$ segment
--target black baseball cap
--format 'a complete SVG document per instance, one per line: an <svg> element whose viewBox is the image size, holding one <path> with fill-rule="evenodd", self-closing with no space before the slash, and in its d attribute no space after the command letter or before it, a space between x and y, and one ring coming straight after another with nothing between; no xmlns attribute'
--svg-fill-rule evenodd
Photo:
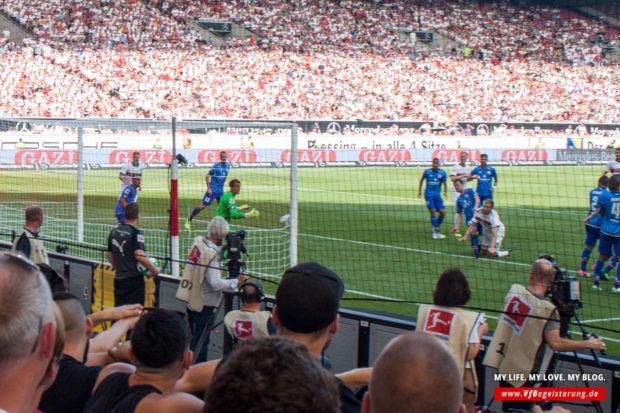
<svg viewBox="0 0 620 413"><path fill-rule="evenodd" d="M297 265L287 270L282 277L275 296L278 316L283 326L290 331L298 333L311 333L316 332L326 327L335 320L338 313L339 302L344 292L344 285L341 279L335 272L316 262L305 262Z"/></svg>

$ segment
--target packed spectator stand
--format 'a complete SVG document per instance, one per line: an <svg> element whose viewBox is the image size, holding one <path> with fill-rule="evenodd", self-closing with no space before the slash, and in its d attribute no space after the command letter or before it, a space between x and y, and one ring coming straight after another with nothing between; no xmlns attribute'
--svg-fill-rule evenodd
<svg viewBox="0 0 620 413"><path fill-rule="evenodd" d="M618 44L619 32L606 23L565 10L540 7L523 9L507 3L465 3L452 1L412 3L381 3L347 0L337 2L302 0L288 2L262 1L209 2L205 1L129 0L119 4L106 1L27 1L4 0L2 10L34 34L24 47L5 41L0 56L4 70L0 75L4 87L0 92L0 111L6 116L99 117L130 117L168 119L173 116L186 118L427 120L445 122L457 120L480 121L547 121L613 123L620 121L620 95L617 62L607 56L599 33L607 44ZM227 46L215 47L204 35L186 25L186 20L199 17L235 22L258 34L260 39L230 39ZM403 32L429 29L450 39L450 44L432 51L419 51L412 38Z"/></svg>

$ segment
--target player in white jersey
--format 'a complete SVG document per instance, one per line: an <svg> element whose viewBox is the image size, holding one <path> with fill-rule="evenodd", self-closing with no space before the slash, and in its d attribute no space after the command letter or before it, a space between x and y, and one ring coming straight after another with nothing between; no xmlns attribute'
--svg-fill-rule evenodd
<svg viewBox="0 0 620 413"><path fill-rule="evenodd" d="M140 152L136 151L132 155L133 159L132 162L128 162L124 164L120 171L119 178L123 184L122 185L120 191L121 196L123 192L128 186L132 184L132 179L136 177L141 179L143 170L146 165L140 162ZM137 201L137 194L136 199Z"/></svg>
<svg viewBox="0 0 620 413"><path fill-rule="evenodd" d="M611 173L611 175L617 174L620 173L620 147L616 148L615 149L615 161L612 161L607 164L604 171L603 175L607 175L607 173Z"/></svg>
<svg viewBox="0 0 620 413"><path fill-rule="evenodd" d="M467 187L467 182L471 180L470 169L467 165L468 156L468 152L464 151L461 151L460 156L460 162L456 164L451 168L450 175L450 179L452 183L459 180L463 183L463 187L466 191ZM461 194L455 190L454 186L452 186L452 191L451 198L453 203L456 209L458 199ZM456 228L457 223L457 218L459 214L455 212L454 219L454 224ZM457 230L454 236L461 237L461 235L458 231L461 228L457 228Z"/></svg>
<svg viewBox="0 0 620 413"><path fill-rule="evenodd" d="M477 224L480 223L483 228L483 232L479 239L481 251L483 255L487 255L493 257L500 257L509 256L513 250L499 251L505 233L505 229L504 225L501 221L498 213L493 209L494 203L492 199L488 199L483 202L483 207L476 211L466 233L459 241L466 241L471 234L478 233Z"/></svg>

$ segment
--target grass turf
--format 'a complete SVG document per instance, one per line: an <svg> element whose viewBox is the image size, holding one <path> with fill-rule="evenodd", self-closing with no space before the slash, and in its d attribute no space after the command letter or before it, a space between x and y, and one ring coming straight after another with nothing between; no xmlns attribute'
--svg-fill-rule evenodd
<svg viewBox="0 0 620 413"><path fill-rule="evenodd" d="M343 306L378 309L413 316L417 314L417 306L409 302L431 302L436 279L444 269L458 265L469 278L472 295L468 307L484 309L492 329L511 283L527 284L530 264L543 252L555 253L560 265L575 274L579 266L584 237L583 220L587 214L588 196L602 170L602 166L523 166L519 167L497 167L499 183L495 196L496 208L507 229L502 249L513 248L513 254L507 258L474 260L469 241L461 243L449 235L443 240L432 240L429 214L422 199L417 198L418 183L425 167L358 167L300 168L298 180L299 220L298 261L316 260L335 270L344 279L347 290ZM289 210L289 169L280 168L238 168L231 171L230 178L239 178L243 186L236 203L258 208L262 212L259 218L233 221L233 229L247 228L248 270L266 281L266 291L274 293L278 275L288 266L288 238L278 221ZM42 236L75 243L76 173L69 170L1 171L0 192L4 198L0 213L4 236L22 226L23 206L40 202L47 211ZM114 170L85 171L84 192L85 235L86 247L71 246L69 252L102 261L109 231L115 223L113 212L120 183ZM147 253L160 258L169 256L167 236L169 207L167 170L146 169L139 198L143 213L140 226L147 233ZM613 282L602 282L602 292L591 292L591 279L581 278L583 309L577 311L589 330L607 338L610 354L620 354L620 333L619 296L609 292ZM182 260L194 236L202 234L215 211L213 204L194 219L192 232L183 230L183 221L204 195L204 169L182 169L179 176L181 255ZM441 230L446 235L453 224L454 209L449 199L451 188L448 184L447 214ZM595 249L588 265L593 265L598 254Z"/></svg>

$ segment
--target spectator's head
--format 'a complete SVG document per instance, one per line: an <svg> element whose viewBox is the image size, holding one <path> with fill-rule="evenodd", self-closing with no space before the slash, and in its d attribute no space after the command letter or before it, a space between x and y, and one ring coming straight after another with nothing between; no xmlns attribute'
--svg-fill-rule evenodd
<svg viewBox="0 0 620 413"><path fill-rule="evenodd" d="M83 348L84 354L83 360L86 361L87 349L87 342L93 331L93 325L91 320L87 318L84 310L79 299L75 296L67 292L54 292L53 298L61 313L64 321L65 338L65 342Z"/></svg>
<svg viewBox="0 0 620 413"><path fill-rule="evenodd" d="M618 192L620 187L620 174L615 174L610 177L608 184L608 187L610 191L614 192Z"/></svg>
<svg viewBox="0 0 620 413"><path fill-rule="evenodd" d="M240 191L241 184L239 180L235 179L234 179L230 181L229 184L230 189L233 194L234 195L238 194Z"/></svg>
<svg viewBox="0 0 620 413"><path fill-rule="evenodd" d="M276 305L273 311L273 320L278 328L278 334L293 337L305 336L316 345L309 350L320 353L328 345L331 335L337 333L339 326L339 303L344 291L343 281L331 270L315 262L308 262L294 266L286 271L281 280L275 295Z"/></svg>
<svg viewBox="0 0 620 413"><path fill-rule="evenodd" d="M140 211L139 204L135 202L131 202L126 205L125 210L125 217L126 221L138 221L140 217Z"/></svg>
<svg viewBox="0 0 620 413"><path fill-rule="evenodd" d="M333 376L319 364L303 344L283 337L253 337L239 343L236 349L231 355L217 370L205 398L204 412L219 413L248 411L265 412L287 412L312 413L316 412L335 413L340 411L340 400L337 382Z"/></svg>
<svg viewBox="0 0 620 413"><path fill-rule="evenodd" d="M181 377L185 369L191 365L192 353L189 349L189 343L190 335L185 321L182 316L175 312L163 309L156 308L143 315L132 330L131 341L130 359L138 370L172 374Z"/></svg>
<svg viewBox="0 0 620 413"><path fill-rule="evenodd" d="M410 332L402 335L393 340L383 351L374 365L369 384L369 390L363 401L362 411L366 413L390 413L402 411L425 413L431 412L454 413L465 411L465 406L461 404L463 388L462 377L456 361L444 344L429 334L418 332Z"/></svg>
<svg viewBox="0 0 620 413"><path fill-rule="evenodd" d="M217 216L212 219L208 225L207 230L208 237L214 242L220 246L222 242L225 239L229 232L229 224L222 216Z"/></svg>
<svg viewBox="0 0 620 413"><path fill-rule="evenodd" d="M9 411L26 411L32 406L31 412L35 410L43 391L54 379L56 367L53 362L56 334L56 327L49 285L36 265L25 259L14 255L5 253L0 255L0 408Z"/></svg>
<svg viewBox="0 0 620 413"><path fill-rule="evenodd" d="M458 268L451 268L444 271L441 275L436 285L436 287L433 293L433 301L435 305L454 307L463 306L469 301L471 294L467 279L462 271Z"/></svg>
<svg viewBox="0 0 620 413"><path fill-rule="evenodd" d="M255 304L260 303L264 295L262 286L258 281L254 280L248 280L243 283L239 288L240 297L244 304L249 304L253 303Z"/></svg>
<svg viewBox="0 0 620 413"><path fill-rule="evenodd" d="M598 187L601 188L607 188L609 182L609 178L606 176L601 176L598 180Z"/></svg>
<svg viewBox="0 0 620 413"><path fill-rule="evenodd" d="M539 285L545 288L554 280L555 270L552 263L546 259L538 259L533 263L531 267L530 278L530 285Z"/></svg>
<svg viewBox="0 0 620 413"><path fill-rule="evenodd" d="M55 335L56 334L54 345L52 362L59 364L63 351L66 337L65 334L65 327L64 318L62 313L60 309L56 303L52 301L52 306L54 314L54 318L56 325ZM53 382L53 380L49 383Z"/></svg>
<svg viewBox="0 0 620 413"><path fill-rule="evenodd" d="M43 223L43 210L39 206L35 205L31 205L26 208L25 213L26 226L30 228L34 228L36 232Z"/></svg>
<svg viewBox="0 0 620 413"><path fill-rule="evenodd" d="M37 266L48 282L52 293L63 291L68 291L69 287L67 280L57 271L47 264L43 263L39 263Z"/></svg>

